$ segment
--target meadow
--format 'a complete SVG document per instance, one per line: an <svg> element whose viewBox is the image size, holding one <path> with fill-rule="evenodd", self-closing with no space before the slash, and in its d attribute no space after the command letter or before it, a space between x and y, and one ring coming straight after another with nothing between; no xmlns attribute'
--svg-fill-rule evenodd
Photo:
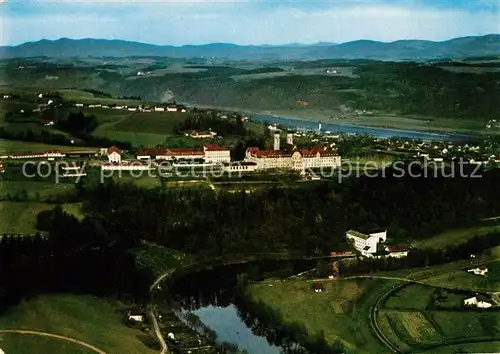
<svg viewBox="0 0 500 354"><path fill-rule="evenodd" d="M27 142L23 141L13 140L0 139L0 155L14 154L35 153L44 152L49 150L70 151L95 151L99 149L99 148L77 146L69 146L55 145L33 142Z"/></svg>
<svg viewBox="0 0 500 354"><path fill-rule="evenodd" d="M340 340L349 352L371 353L383 351L383 348L371 331L367 314L372 301L380 291L388 285L395 284L390 281L378 280L351 280L329 281L323 283L324 289L323 293L315 293L312 288L313 282L305 280L297 280L275 281L270 280L262 282L251 284L249 288L249 294L256 300L262 300L268 305L279 311L282 316L284 322L291 323L297 322L304 325L309 334L319 334L322 330L327 341L332 342Z"/></svg>
<svg viewBox="0 0 500 354"><path fill-rule="evenodd" d="M483 222L475 226L447 230L431 237L418 240L412 242L413 246L422 249L430 248L431 249L440 249L450 245L463 243L477 236L481 236L493 232L498 232L500 229L500 225Z"/></svg>
<svg viewBox="0 0 500 354"><path fill-rule="evenodd" d="M156 352L147 348L139 338L144 335L138 330L129 328L125 324L122 313L126 306L116 301L81 295L43 295L27 300L23 300L17 305L8 309L5 313L0 316L0 329L21 329L46 332L70 337L90 344L110 354L115 353L146 354ZM16 350L24 345L25 339L28 346L38 346L36 350L28 353L49 353L54 354L65 353L94 353L55 339L48 339L26 335L0 334L2 341L0 345L8 353L21 353L25 349ZM16 349L7 351L9 347Z"/></svg>
<svg viewBox="0 0 500 354"><path fill-rule="evenodd" d="M37 232L36 225L36 219L39 212L54 209L56 204L43 203L37 202L22 202L0 201L0 233L16 234L29 235ZM82 213L81 204L77 203L66 203L62 205L64 210L78 218L82 217Z"/></svg>

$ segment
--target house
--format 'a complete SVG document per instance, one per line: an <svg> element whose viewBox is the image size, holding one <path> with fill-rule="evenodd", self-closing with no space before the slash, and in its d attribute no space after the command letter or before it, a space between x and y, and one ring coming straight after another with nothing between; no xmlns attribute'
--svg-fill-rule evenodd
<svg viewBox="0 0 500 354"><path fill-rule="evenodd" d="M83 104L81 103L76 103L75 106L78 107L83 107Z"/></svg>
<svg viewBox="0 0 500 354"><path fill-rule="evenodd" d="M400 244L398 245L391 245L386 247L385 250L388 254L387 257L401 258L406 257L408 256L409 246L405 244Z"/></svg>
<svg viewBox="0 0 500 354"><path fill-rule="evenodd" d="M301 100L297 100L296 102L298 105L307 106L309 103L307 101Z"/></svg>
<svg viewBox="0 0 500 354"><path fill-rule="evenodd" d="M469 307L485 308L489 308L493 306L492 305L490 298L485 295L479 294L474 297L464 300L464 306Z"/></svg>
<svg viewBox="0 0 500 354"><path fill-rule="evenodd" d="M188 133L185 133L186 136L197 139L212 138L218 134L216 132L206 131L194 131L194 130Z"/></svg>
<svg viewBox="0 0 500 354"><path fill-rule="evenodd" d="M10 95L3 95L3 98L6 99L10 98Z"/></svg>
<svg viewBox="0 0 500 354"><path fill-rule="evenodd" d="M173 106L167 106L167 111L170 112L177 112L177 107Z"/></svg>
<svg viewBox="0 0 500 354"><path fill-rule="evenodd" d="M149 160L153 158L153 156L156 156L157 150L158 149L139 149L136 154L136 158L139 160Z"/></svg>
<svg viewBox="0 0 500 354"><path fill-rule="evenodd" d="M365 234L354 230L350 230L346 232L346 238L352 242L355 249L359 251L362 256L369 257L373 257L374 254L377 253L377 248L378 244L386 241L387 237L387 230L374 232L373 233Z"/></svg>
<svg viewBox="0 0 500 354"><path fill-rule="evenodd" d="M186 112L186 109L181 109L181 112L184 113Z"/></svg>
<svg viewBox="0 0 500 354"><path fill-rule="evenodd" d="M479 268L470 269L466 272L474 273L473 274L482 276L486 276L488 272L488 270L484 264L479 267Z"/></svg>
<svg viewBox="0 0 500 354"><path fill-rule="evenodd" d="M319 282L316 282L313 286L313 290L316 292L321 292L323 291L323 287L322 283L318 281Z"/></svg>
<svg viewBox="0 0 500 354"><path fill-rule="evenodd" d="M145 314L144 312L137 309L131 309L133 310L129 310L126 312L126 316L129 321L140 322L144 322L145 320Z"/></svg>
<svg viewBox="0 0 500 354"><path fill-rule="evenodd" d="M2 162L0 160L0 173L4 173L5 171L4 167Z"/></svg>
<svg viewBox="0 0 500 354"><path fill-rule="evenodd" d="M111 146L107 151L108 161L111 163L120 163L121 161L121 153L120 149L115 146Z"/></svg>
<svg viewBox="0 0 500 354"><path fill-rule="evenodd" d="M154 111L157 112L162 112L164 111L164 107L154 107Z"/></svg>
<svg viewBox="0 0 500 354"><path fill-rule="evenodd" d="M203 149L204 153L204 157L206 162L216 162L229 163L231 160L230 154L230 150L227 148L219 146L215 144L206 144Z"/></svg>
<svg viewBox="0 0 500 354"><path fill-rule="evenodd" d="M41 123L46 127L53 126L55 124L54 121L50 120L42 120Z"/></svg>
<svg viewBox="0 0 500 354"><path fill-rule="evenodd" d="M138 109L135 107L130 107L129 106L128 111L135 111Z"/></svg>

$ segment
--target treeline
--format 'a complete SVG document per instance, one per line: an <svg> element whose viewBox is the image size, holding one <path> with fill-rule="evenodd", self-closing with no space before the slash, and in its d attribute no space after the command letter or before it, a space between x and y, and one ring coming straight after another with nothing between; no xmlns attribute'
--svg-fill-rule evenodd
<svg viewBox="0 0 500 354"><path fill-rule="evenodd" d="M147 270L137 270L133 257L122 244L102 239L98 226L91 221L85 219L81 222L63 211L59 206L53 210L41 213L38 218L38 227L43 230L47 230L47 237L42 238L39 234L33 237L4 235L0 240L0 308L2 312L22 299L41 293L64 292L94 294L98 296L113 296L126 300L132 300L138 303L145 303L149 296L148 285L153 276Z"/></svg>
<svg viewBox="0 0 500 354"><path fill-rule="evenodd" d="M345 232L350 229L364 231L375 228L387 228L391 238L403 241L410 239L422 239L452 227L470 224L480 218L498 214L500 210L500 192L496 186L500 176L500 171L492 170L485 172L482 178L412 177L408 175L401 178L393 177L389 168L383 177L345 178L342 183L332 182L305 184L288 189L271 188L250 194L219 192L216 197L211 190L190 188L185 190L161 189L144 190L132 185L118 184L109 179L103 184L80 186L82 197L86 199L85 207L90 216L99 222L112 239L127 238L131 244L143 239L188 253L218 256L225 254L247 254L267 252L289 252L307 255L322 255L334 250L346 249Z"/></svg>
<svg viewBox="0 0 500 354"><path fill-rule="evenodd" d="M211 130L222 136L233 135L243 136L249 134L243 123L241 117L231 118L224 118L218 117L216 112L207 112L205 113L199 113L188 117L182 121L177 123L175 128L178 134L181 134L186 131L193 130L201 130L206 131Z"/></svg>

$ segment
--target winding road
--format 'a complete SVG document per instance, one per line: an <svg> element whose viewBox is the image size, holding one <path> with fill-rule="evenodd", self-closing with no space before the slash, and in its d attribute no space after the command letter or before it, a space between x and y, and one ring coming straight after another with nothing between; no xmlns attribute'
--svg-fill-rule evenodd
<svg viewBox="0 0 500 354"><path fill-rule="evenodd" d="M160 330L159 325L153 307L150 303L148 313L153 323L153 327L156 335L161 346L161 350L160 354L168 354L169 350L165 340ZM162 280L171 275L175 270L170 270L157 277L150 287L150 293L152 293Z"/></svg>
<svg viewBox="0 0 500 354"><path fill-rule="evenodd" d="M403 278L372 275L374 276L364 275L347 277L343 279L369 278L376 279L381 279L402 281L402 284L397 285L390 288L378 297L376 301L370 310L370 323L375 334L384 345L393 352L398 353L402 353L402 351L386 337L381 329L377 320L377 314L379 306L382 303L390 296L410 283L423 284L431 286L433 285L431 284L421 282L421 280L464 269L470 268L484 264L495 262L500 260L500 258L496 258L488 261L475 262L474 264L468 264L464 266L455 267L451 269L447 269L417 276L413 278Z"/></svg>
<svg viewBox="0 0 500 354"><path fill-rule="evenodd" d="M95 352L99 354L107 354L106 352L90 344L73 338L55 334L45 332L28 330L12 329L8 329L4 330L0 330L0 333L11 333L25 335L33 335L45 337L53 338L73 343L82 346Z"/></svg>

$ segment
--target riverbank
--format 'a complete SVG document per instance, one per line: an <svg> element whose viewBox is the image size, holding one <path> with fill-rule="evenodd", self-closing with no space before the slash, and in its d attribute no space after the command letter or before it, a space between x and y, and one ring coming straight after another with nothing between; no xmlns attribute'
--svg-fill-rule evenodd
<svg viewBox="0 0 500 354"><path fill-rule="evenodd" d="M417 116L404 116L392 114L380 114L357 116L352 116L344 118L333 118L338 117L343 113L338 111L318 110L304 108L289 110L266 110L262 111L232 107L223 107L207 105L197 105L193 104L192 106L207 109L214 109L240 112L252 116L266 116L279 117L295 121L297 126L301 126L300 122L314 123L317 124L320 120L323 125L330 124L341 127L372 128L384 129L397 132L411 132L443 135L454 134L477 136L482 136L494 134L500 134L500 129L485 129L486 123L481 121Z"/></svg>

